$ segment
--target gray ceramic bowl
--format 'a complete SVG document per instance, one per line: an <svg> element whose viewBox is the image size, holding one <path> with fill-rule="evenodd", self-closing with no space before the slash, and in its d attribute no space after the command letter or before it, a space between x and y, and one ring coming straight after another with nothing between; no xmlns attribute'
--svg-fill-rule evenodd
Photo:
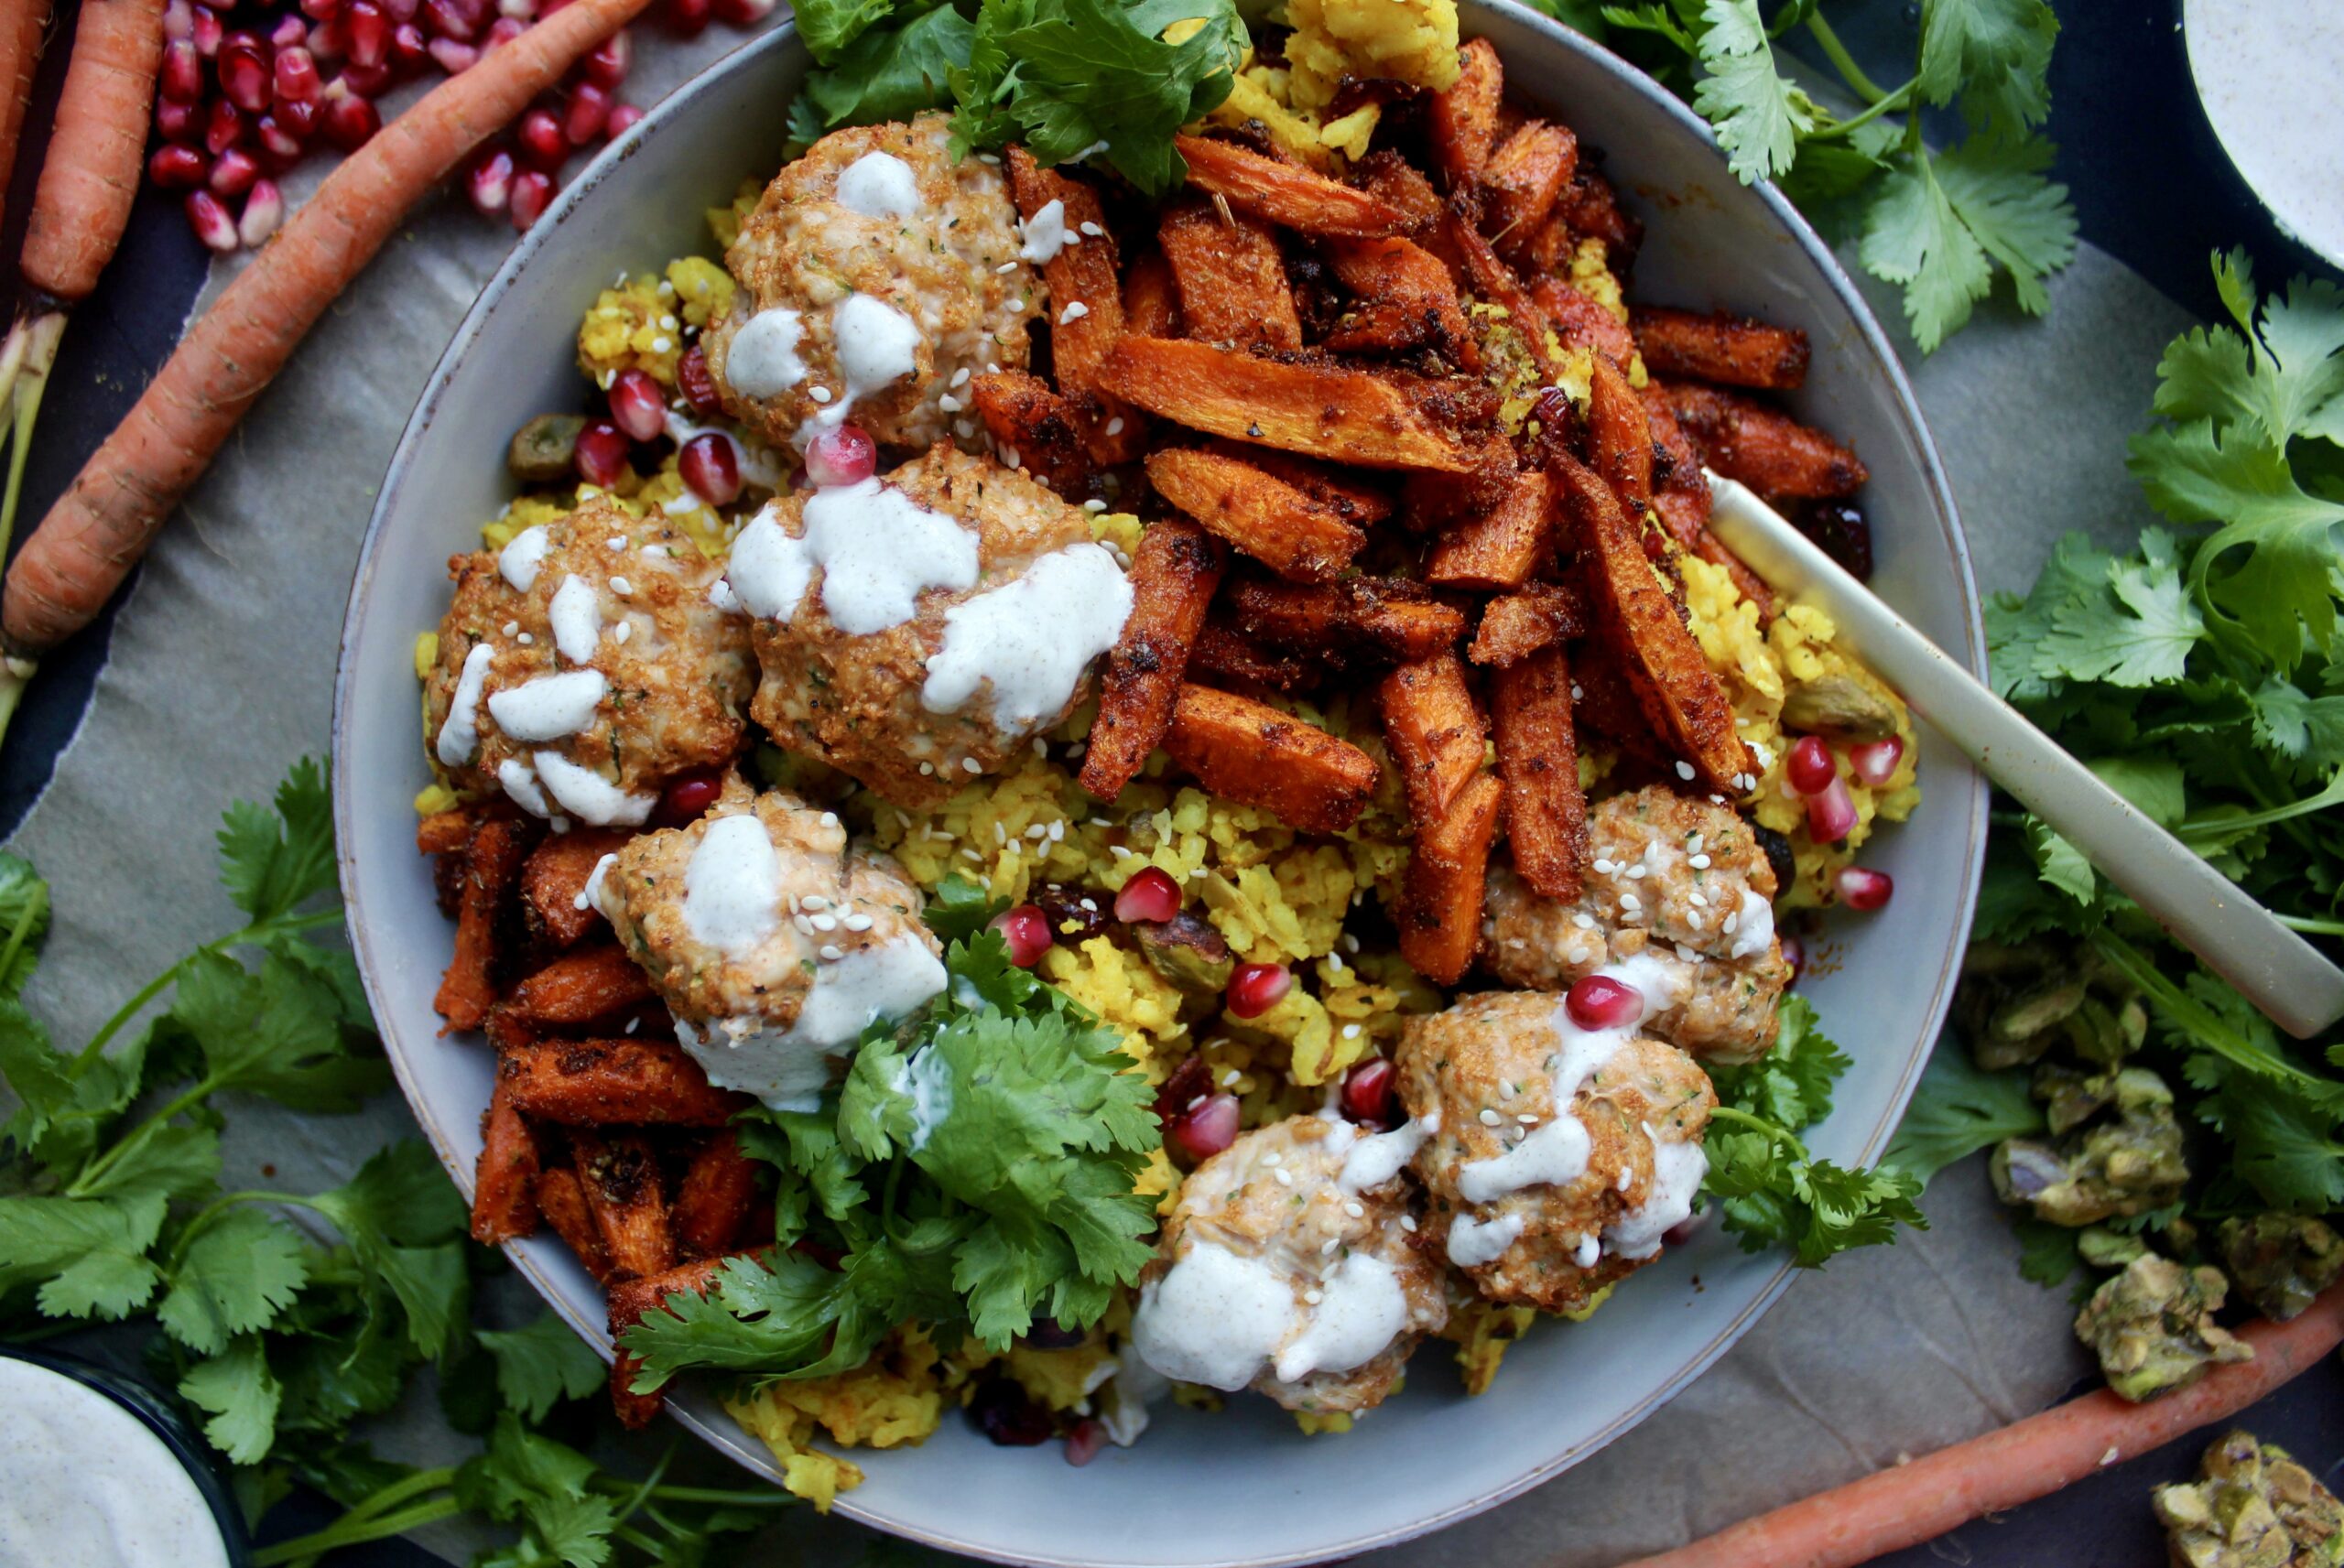
<svg viewBox="0 0 2344 1568"><path fill-rule="evenodd" d="M1779 1255L1746 1256L1713 1229L1637 1277L1586 1326L1546 1325L1513 1351L1493 1390L1466 1399L1438 1345L1418 1356L1406 1391L1341 1438L1307 1438L1266 1401L1243 1397L1217 1417L1167 1408L1140 1444L1072 1469L1054 1451L995 1448L955 1419L920 1448L856 1455L869 1479L838 1502L840 1513L952 1551L1001 1561L1086 1565L1292 1563L1341 1557L1460 1520L1559 1473L1630 1428L1715 1360L1779 1294L1791 1271ZM363 550L346 625L337 695L335 784L342 872L359 962L402 1087L451 1174L470 1192L492 1065L480 1043L442 1038L429 1002L451 944L413 838L412 796L426 781L411 643L445 611L444 562L508 499L502 449L520 420L580 398L570 344L581 309L615 273L706 247L702 211L778 167L787 106L806 66L801 46L787 27L743 49L671 96L568 188L491 283L455 336L396 452ZM1869 463L1880 590L1926 633L1981 674L1985 664L1974 587L1947 483L1889 342L1825 247L1777 194L1734 181L1703 124L1648 79L1574 35L1513 5L1465 2L1465 27L1497 43L1517 92L1567 117L1651 226L1635 280L1642 299L1743 310L1807 330L1815 367L1799 411L1850 441ZM1925 806L1915 821L1882 838L1866 859L1894 874L1901 894L1886 911L1838 932L1840 966L1806 989L1857 1063L1814 1147L1839 1161L1869 1161L1892 1132L1947 1011L1985 841L1985 784L1949 747L1924 739ZM540 1238L512 1248L516 1263L557 1310L593 1343L605 1345L602 1294L557 1241ZM688 1391L671 1406L687 1426L752 1470L774 1476L775 1465L708 1398Z"/></svg>

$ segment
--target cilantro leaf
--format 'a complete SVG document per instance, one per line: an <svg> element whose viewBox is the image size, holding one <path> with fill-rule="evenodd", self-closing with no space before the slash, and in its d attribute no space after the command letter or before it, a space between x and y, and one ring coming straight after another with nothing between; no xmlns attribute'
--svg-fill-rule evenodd
<svg viewBox="0 0 2344 1568"><path fill-rule="evenodd" d="M464 1506L501 1520L520 1522L524 1535L519 1561L557 1560L571 1568L600 1568L609 1561L619 1516L610 1501L588 1489L597 1472L592 1462L574 1449L526 1429L510 1411L500 1415L483 1454L458 1470L455 1495Z"/></svg>
<svg viewBox="0 0 2344 1568"><path fill-rule="evenodd" d="M2172 537L2159 528L2143 532L2139 558L2107 559L2105 589L2082 588L2058 602L2052 613L2053 629L2034 649L2035 672L2045 677L2105 681L2119 687L2138 687L2185 677L2188 655L2205 633L2204 620L2185 590Z"/></svg>
<svg viewBox="0 0 2344 1568"><path fill-rule="evenodd" d="M40 1285L37 1304L47 1315L119 1317L147 1301L161 1276L145 1256L159 1232L167 1209L163 1198L147 1195L131 1198L89 1200L60 1196L0 1197L0 1294L30 1283Z"/></svg>
<svg viewBox="0 0 2344 1568"><path fill-rule="evenodd" d="M191 1404L212 1414L202 1429L207 1439L232 1461L240 1465L255 1465L266 1455L275 1440L282 1389L271 1371L262 1340L255 1334L237 1338L224 1352L197 1363L179 1382L179 1392Z"/></svg>
<svg viewBox="0 0 2344 1568"><path fill-rule="evenodd" d="M2098 892L2098 878L2088 859L2069 841L2031 813L2025 819L2026 841L2043 883L2067 894L2079 904L2091 904Z"/></svg>
<svg viewBox="0 0 2344 1568"><path fill-rule="evenodd" d="M0 851L0 998L15 999L37 965L49 921L50 904L49 886L28 861L14 853Z"/></svg>
<svg viewBox="0 0 2344 1568"><path fill-rule="evenodd" d="M1733 173L1747 183L1785 174L1794 166L1797 136L1816 127L1818 114L1807 94L1779 72L1767 29L1755 0L1704 0L1698 49L1702 70L1694 97L1694 107L1711 122Z"/></svg>
<svg viewBox="0 0 2344 1568"><path fill-rule="evenodd" d="M895 0L806 0L793 7L793 18L808 51L818 66L833 64L840 52L871 27L888 17L896 8Z"/></svg>
<svg viewBox="0 0 2344 1568"><path fill-rule="evenodd" d="M2013 1228L2021 1246L2020 1272L2023 1278L2047 1289L2056 1288L2072 1276L2081 1265L2077 1229L2043 1221L2030 1214L2021 1213L2013 1216Z"/></svg>
<svg viewBox="0 0 2344 1568"><path fill-rule="evenodd" d="M2039 124L2049 112L2047 72L2059 26L2046 0L1928 0L1923 8L1918 83L1926 101L1943 107L1961 96L1967 116L1978 124L2019 129Z"/></svg>
<svg viewBox="0 0 2344 1568"><path fill-rule="evenodd" d="M770 1378L801 1379L850 1369L863 1363L887 1331L926 1303L941 1309L935 1314L948 1323L960 1311L957 1294L936 1289L935 1269L916 1271L884 1241L852 1254L834 1271L794 1252L729 1259L706 1293L678 1292L621 1336L622 1346L643 1361L635 1387L649 1392L683 1369L704 1367Z"/></svg>
<svg viewBox="0 0 2344 1568"><path fill-rule="evenodd" d="M815 135L842 126L903 120L948 102L952 73L968 67L972 25L951 5L939 5L899 27L869 28L855 35L829 67L808 73L800 102L813 106Z"/></svg>
<svg viewBox="0 0 2344 1568"><path fill-rule="evenodd" d="M1831 1108L1833 1087L1852 1064L1850 1058L1822 1032L1814 1008L1805 998L1795 993L1784 996L1779 1011L1779 1031L1775 1047L1766 1055L1748 1065L1713 1066L1709 1073L1721 1103L1735 1106L1796 1132L1825 1118Z"/></svg>
<svg viewBox="0 0 2344 1568"><path fill-rule="evenodd" d="M2266 746L2291 760L2323 773L2344 762L2344 695L2307 696L2295 685L2273 676L2253 696L2255 730Z"/></svg>
<svg viewBox="0 0 2344 1568"><path fill-rule="evenodd" d="M602 1387L608 1379L602 1359L569 1325L547 1311L521 1328L508 1331L483 1330L475 1336L495 1361L497 1391L505 1405L523 1421L535 1424L562 1400L586 1397Z"/></svg>
<svg viewBox="0 0 2344 1568"><path fill-rule="evenodd" d="M948 873L934 890L923 915L926 923L940 940L948 943L970 941L987 926L988 923L1009 906L1006 899L993 899L983 885L957 872Z"/></svg>
<svg viewBox="0 0 2344 1568"><path fill-rule="evenodd" d="M230 806L217 836L222 882L234 903L258 924L278 919L334 885L331 794L324 769L312 758L298 762L276 792L273 811L245 801Z"/></svg>
<svg viewBox="0 0 2344 1568"><path fill-rule="evenodd" d="M1791 1248L1800 1267L1817 1267L1838 1252L1856 1247L1890 1243L1899 1223L1924 1229L1926 1222L1913 1201L1921 1190L1917 1178L1886 1163L1871 1171L1851 1171L1810 1155L1796 1138L1758 1118L1727 1106L1716 1110L1705 1144L1709 1163L1704 1188L1720 1202L1722 1226L1750 1252L1778 1246Z"/></svg>
<svg viewBox="0 0 2344 1568"><path fill-rule="evenodd" d="M405 1140L372 1156L348 1184L310 1199L309 1205L335 1222L357 1255L404 1309L409 1343L419 1356L440 1356L463 1310L469 1291L459 1235L465 1223L463 1204L428 1147L418 1140Z"/></svg>
<svg viewBox="0 0 2344 1568"><path fill-rule="evenodd" d="M267 1327L298 1294L309 1277L309 1249L283 1225L254 1208L231 1209L196 1236L171 1273L171 1287L157 1309L157 1318L172 1338L203 1355L219 1353L236 1336Z"/></svg>
<svg viewBox="0 0 2344 1568"><path fill-rule="evenodd" d="M1909 1173L1923 1186L1945 1167L2008 1138L2026 1136L2040 1131L2045 1124L2043 1111L2029 1093L2028 1076L2023 1071L1986 1072L1977 1067L1959 1043L1949 1038L1939 1042L1915 1095L1882 1161Z"/></svg>
<svg viewBox="0 0 2344 1568"><path fill-rule="evenodd" d="M2071 264L2078 226L2065 186L2047 180L2042 172L2050 167L2054 149L2043 140L1990 130L1972 136L1935 160L1935 173L1949 207L1984 252L2011 274L2015 302L2028 314L2040 315L2049 308L2043 277Z"/></svg>
<svg viewBox="0 0 2344 1568"><path fill-rule="evenodd" d="M1858 249L1859 260L1872 275L1903 287L1904 310L1917 345L1928 353L1968 320L1974 304L1987 296L1991 285L1991 265L1978 237L1962 222L1936 174L1932 160L1925 151L1915 154L1909 166L1887 172L1864 214L1864 231Z"/></svg>

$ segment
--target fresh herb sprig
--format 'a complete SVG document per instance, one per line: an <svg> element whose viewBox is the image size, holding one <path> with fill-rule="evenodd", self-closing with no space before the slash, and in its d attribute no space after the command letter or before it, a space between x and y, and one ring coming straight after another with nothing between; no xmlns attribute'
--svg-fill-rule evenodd
<svg viewBox="0 0 2344 1568"><path fill-rule="evenodd" d="M1150 1087L1123 1053L1121 1038L1067 996L1010 962L1004 938L984 925L993 910L972 882L949 877L928 916L948 946L946 993L904 1026L876 1025L863 1043L844 1087L818 1112L754 1112L739 1125L743 1149L776 1166L778 1253L730 1260L707 1296L678 1294L624 1336L651 1387L685 1369L707 1367L761 1379L816 1377L860 1365L892 1329L915 1320L949 1343L965 1334L1003 1349L1043 1315L1072 1328L1090 1325L1148 1260L1155 1199L1134 1190L1134 1180L1160 1142Z"/></svg>
<svg viewBox="0 0 2344 1568"><path fill-rule="evenodd" d="M1877 83L1851 57L1816 0L1786 0L1768 16L1759 0L1654 0L1611 5L1590 0L1528 0L1534 6L1629 52L1679 92L1710 122L1736 175L1748 183L1772 178L1812 216L1857 238L1861 265L1902 289L1905 314L1919 348L1933 352L2006 276L2014 302L2030 315L2048 308L2044 279L2072 261L2078 225L2065 187L2046 178L2055 149L2038 132L2049 114L2048 68L2059 27L2047 0L1922 0L1912 73L1891 87ZM1806 31L1860 108L1843 118L1812 97L1787 69L1782 40L1796 28ZM1940 151L1924 140L1923 112L1951 109L1962 122L1962 139Z"/></svg>

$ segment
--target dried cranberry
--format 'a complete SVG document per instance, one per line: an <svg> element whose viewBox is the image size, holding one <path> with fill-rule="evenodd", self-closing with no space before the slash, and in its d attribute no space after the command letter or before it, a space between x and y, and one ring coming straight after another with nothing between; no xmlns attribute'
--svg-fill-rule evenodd
<svg viewBox="0 0 2344 1568"><path fill-rule="evenodd" d="M1868 580L1873 570L1873 553L1868 523L1861 508L1844 502L1814 502L1793 517L1794 524L1836 562L1860 580Z"/></svg>
<svg viewBox="0 0 2344 1568"><path fill-rule="evenodd" d="M1046 884L1035 889L1033 898L1048 918L1053 931L1064 934L1069 940L1078 942L1106 933L1110 924L1108 914L1099 896L1078 885ZM1071 921L1079 929L1067 933L1065 927Z"/></svg>
<svg viewBox="0 0 2344 1568"><path fill-rule="evenodd" d="M1069 1327L1054 1319L1036 1318L1025 1335L1021 1336L1021 1343L1027 1348L1045 1350L1058 1350L1071 1348L1085 1343L1088 1337L1086 1331Z"/></svg>
<svg viewBox="0 0 2344 1568"><path fill-rule="evenodd" d="M1036 1446L1052 1435L1055 1424L1051 1414L1032 1400L1015 1382L996 1377L980 1385L967 1406L980 1431L997 1446Z"/></svg>
<svg viewBox="0 0 2344 1568"><path fill-rule="evenodd" d="M1158 1089L1152 1107L1159 1121L1168 1125L1211 1093L1210 1068L1200 1054L1192 1054L1183 1060Z"/></svg>

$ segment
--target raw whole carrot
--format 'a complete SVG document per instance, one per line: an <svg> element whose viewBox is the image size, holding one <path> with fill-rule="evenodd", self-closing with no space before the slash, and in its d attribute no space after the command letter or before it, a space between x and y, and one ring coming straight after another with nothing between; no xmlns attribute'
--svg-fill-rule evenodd
<svg viewBox="0 0 2344 1568"><path fill-rule="evenodd" d="M311 327L429 190L477 146L643 8L648 0L574 0L435 89L343 161L194 326L133 408L31 535L9 570L0 611L0 642L19 659L42 654L90 622L143 554L156 531Z"/></svg>
<svg viewBox="0 0 2344 1568"><path fill-rule="evenodd" d="M157 70L163 54L163 0L82 0L63 88L29 218L20 265L24 279L61 303L71 304L88 296L120 242L140 180Z"/></svg>
<svg viewBox="0 0 2344 1568"><path fill-rule="evenodd" d="M42 33L49 16L49 0L0 0L0 92L6 95L0 99L0 215L5 215L5 196L26 112L35 85Z"/></svg>
<svg viewBox="0 0 2344 1568"><path fill-rule="evenodd" d="M2193 1386L2150 1402L2133 1405L2104 1388L1998 1430L1752 1519L1690 1545L1638 1561L1626 1568L1847 1568L1933 1539L1966 1522L2046 1495L2121 1460L2133 1458L2199 1428L2228 1420L2333 1352L2344 1336L2344 1284L2331 1288L2301 1315L2284 1325L2258 1320L2239 1331L2256 1353L2252 1360L2218 1367Z"/></svg>

